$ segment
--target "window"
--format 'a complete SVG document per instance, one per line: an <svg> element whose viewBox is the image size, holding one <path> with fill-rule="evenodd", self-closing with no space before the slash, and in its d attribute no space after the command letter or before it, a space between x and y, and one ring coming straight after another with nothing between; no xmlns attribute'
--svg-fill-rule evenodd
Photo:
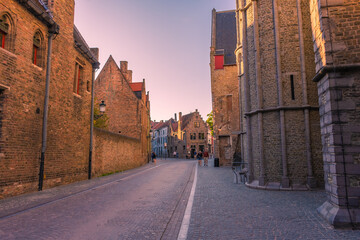
<svg viewBox="0 0 360 240"><path fill-rule="evenodd" d="M0 18L0 40L1 48L5 48L7 44L7 40L9 29L9 23L8 25L7 20L5 16L5 15Z"/></svg>
<svg viewBox="0 0 360 240"><path fill-rule="evenodd" d="M42 66L42 51L41 47L43 40L42 35L38 30L33 37L33 45L32 62L33 64L38 66Z"/></svg>
<svg viewBox="0 0 360 240"><path fill-rule="evenodd" d="M198 122L194 122L194 126L195 128L199 128L200 127L200 123Z"/></svg>
<svg viewBox="0 0 360 240"><path fill-rule="evenodd" d="M204 133L199 133L199 139L203 140L204 139L205 139Z"/></svg>
<svg viewBox="0 0 360 240"><path fill-rule="evenodd" d="M185 145L183 145L183 149L185 152Z"/></svg>
<svg viewBox="0 0 360 240"><path fill-rule="evenodd" d="M224 69L224 56L222 55L218 55L216 56L215 57L215 70L220 69Z"/></svg>
<svg viewBox="0 0 360 240"><path fill-rule="evenodd" d="M80 88L81 82L83 75L83 67L81 67L77 62L75 65L75 74L74 79L73 92L79 95L80 93Z"/></svg>
<svg viewBox="0 0 360 240"><path fill-rule="evenodd" d="M196 140L196 133L190 133L190 139L192 140Z"/></svg>
<svg viewBox="0 0 360 240"><path fill-rule="evenodd" d="M91 89L90 88L90 81L87 81L87 88L86 88L89 93Z"/></svg>
<svg viewBox="0 0 360 240"><path fill-rule="evenodd" d="M227 109L228 111L232 111L232 97L233 96L230 95L226 96L227 105Z"/></svg>
<svg viewBox="0 0 360 240"><path fill-rule="evenodd" d="M294 75L290 75L290 79L291 91L291 99L294 100L295 100L295 96L294 81Z"/></svg>

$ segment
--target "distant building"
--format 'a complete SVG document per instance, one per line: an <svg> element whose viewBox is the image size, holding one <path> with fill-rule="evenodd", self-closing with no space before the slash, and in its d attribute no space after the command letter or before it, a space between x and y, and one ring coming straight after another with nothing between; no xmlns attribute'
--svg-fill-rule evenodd
<svg viewBox="0 0 360 240"><path fill-rule="evenodd" d="M236 32L236 17L235 11L229 11L217 12L213 8L212 15L212 29L210 58L211 78L212 107L213 109L214 149L215 157L220 159L220 165L230 165L233 159L235 152L241 153L240 140L240 125L239 88L238 73L237 69L235 52L237 39Z"/></svg>
<svg viewBox="0 0 360 240"><path fill-rule="evenodd" d="M95 81L95 94L96 104L98 104L102 101L104 101L106 105L106 113L109 118L107 130L113 133L141 140L141 149L137 149L141 152L141 158L149 160L150 156L150 106L149 95L145 89L145 79L141 82L132 82L132 71L128 69L128 64L125 60L120 62L120 69L117 65L112 56L110 56Z"/></svg>

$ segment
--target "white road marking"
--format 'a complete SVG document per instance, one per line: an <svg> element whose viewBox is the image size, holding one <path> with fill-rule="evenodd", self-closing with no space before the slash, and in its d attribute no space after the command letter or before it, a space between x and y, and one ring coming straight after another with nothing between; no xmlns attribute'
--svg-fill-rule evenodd
<svg viewBox="0 0 360 240"><path fill-rule="evenodd" d="M198 164L196 164L195 174L193 183L190 195L188 201L184 216L182 222L180 230L178 236L177 240L186 240L187 238L188 232L191 216L192 208L194 200L195 191L197 183L197 178Z"/></svg>

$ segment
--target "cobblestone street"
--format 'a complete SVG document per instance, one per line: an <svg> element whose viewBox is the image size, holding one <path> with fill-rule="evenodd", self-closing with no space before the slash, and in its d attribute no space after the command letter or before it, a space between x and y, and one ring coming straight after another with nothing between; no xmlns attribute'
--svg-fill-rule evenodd
<svg viewBox="0 0 360 240"><path fill-rule="evenodd" d="M199 239L227 240L234 239L360 239L360 231L336 230L319 215L315 209L325 201L325 191L307 192L293 192L267 191L250 189L242 184L234 184L232 170L228 167L214 168L211 160L208 167L195 167L196 161L167 159L169 160L159 160L157 165L149 164L138 169L55 188L7 199L0 201L0 239L104 239L177 239L194 180L197 170L197 181L187 238L188 240Z"/></svg>
<svg viewBox="0 0 360 240"><path fill-rule="evenodd" d="M218 240L239 239L342 239L360 239L360 231L344 230L336 230L330 225L317 213L316 209L326 200L325 191L307 192L268 191L251 189L242 184L238 185L233 183L233 177L231 168L226 167L220 168L213 168L210 163L208 167L199 167L197 185L188 236L188 240L197 239L214 239Z"/></svg>

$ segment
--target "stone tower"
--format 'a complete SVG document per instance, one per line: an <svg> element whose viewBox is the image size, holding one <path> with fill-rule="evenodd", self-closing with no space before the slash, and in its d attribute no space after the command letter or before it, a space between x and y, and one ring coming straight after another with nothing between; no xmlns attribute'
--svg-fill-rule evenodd
<svg viewBox="0 0 360 240"><path fill-rule="evenodd" d="M359 22L360 10L358 0L329 0L325 1L315 0L310 0L311 19L314 44L316 68L316 74L313 80L317 82L320 107L320 118L325 179L325 187L328 196L327 200L318 210L328 221L336 227L348 226L355 227L360 223L360 128L360 32Z"/></svg>
<svg viewBox="0 0 360 240"><path fill-rule="evenodd" d="M317 90L316 84L312 82L315 70L311 28L309 0L279 0L267 1L237 0L237 47L236 52L240 84L241 128L241 139L242 159L248 167L248 186L257 188L268 189L304 190L313 188L323 184L323 168L321 154L320 133Z"/></svg>

